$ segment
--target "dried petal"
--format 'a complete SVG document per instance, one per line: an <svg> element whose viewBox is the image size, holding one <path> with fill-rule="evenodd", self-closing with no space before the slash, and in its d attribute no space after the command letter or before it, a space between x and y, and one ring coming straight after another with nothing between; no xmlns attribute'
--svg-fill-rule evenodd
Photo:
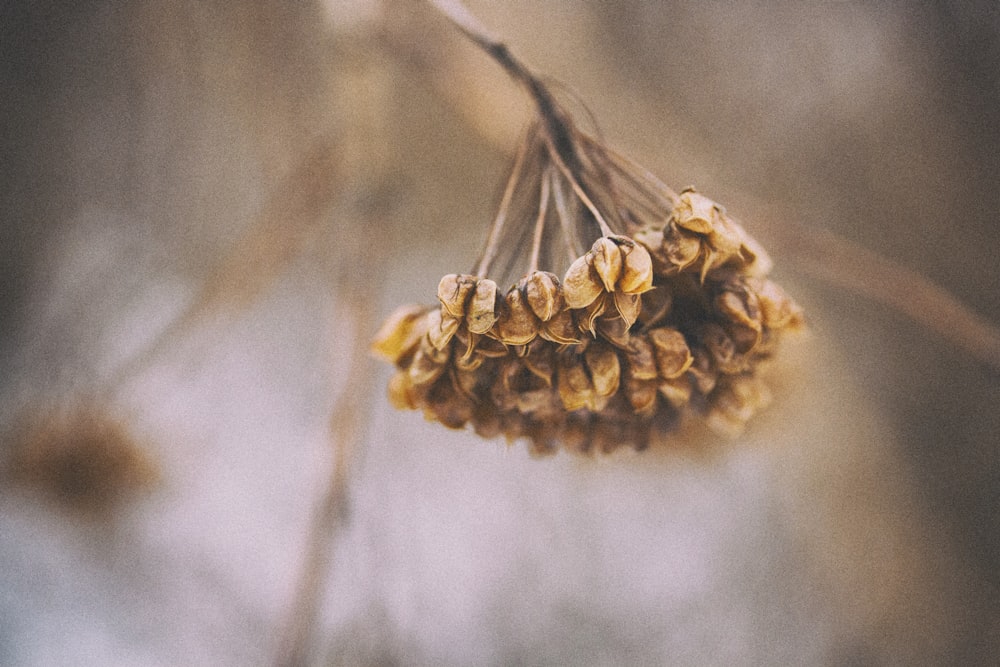
<svg viewBox="0 0 1000 667"><path fill-rule="evenodd" d="M658 376L662 379L672 379L678 377L690 368L693 362L693 358L684 336L681 332L671 328L661 327L648 332L649 340L652 345L657 366Z"/></svg>
<svg viewBox="0 0 1000 667"><path fill-rule="evenodd" d="M566 303L559 280L555 275L549 272L535 271L527 277L524 287L529 305L534 313L542 322L546 322L566 307Z"/></svg>
<svg viewBox="0 0 1000 667"><path fill-rule="evenodd" d="M576 309L583 308L589 305L601 295L604 291L601 281L593 269L593 254L589 252L574 261L567 271L563 280L563 290L565 301L568 307Z"/></svg>
<svg viewBox="0 0 1000 667"><path fill-rule="evenodd" d="M466 316L466 309L470 296L476 287L477 277L464 274L446 274L439 282L437 295L442 305L448 315L461 320Z"/></svg>
<svg viewBox="0 0 1000 667"><path fill-rule="evenodd" d="M621 292L615 292L611 295L614 302L615 310L630 328L635 323L641 311L642 301L640 295Z"/></svg>
<svg viewBox="0 0 1000 667"><path fill-rule="evenodd" d="M469 304L466 318L469 331L474 334L485 334L492 328L497 319L497 284L491 279L479 279Z"/></svg>
<svg viewBox="0 0 1000 667"><path fill-rule="evenodd" d="M606 291L611 292L615 291L615 287L622 275L623 265L622 253L617 244L610 238L602 237L595 242L590 251L594 270L601 281Z"/></svg>
<svg viewBox="0 0 1000 667"><path fill-rule="evenodd" d="M421 305L408 305L399 308L388 317L375 335L371 347L373 353L394 364L398 363L412 353L427 329L428 324L426 318L429 308Z"/></svg>

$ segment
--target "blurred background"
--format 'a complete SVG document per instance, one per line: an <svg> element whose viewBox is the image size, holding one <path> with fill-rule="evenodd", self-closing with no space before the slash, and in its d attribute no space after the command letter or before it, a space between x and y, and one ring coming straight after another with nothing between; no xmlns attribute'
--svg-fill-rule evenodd
<svg viewBox="0 0 1000 667"><path fill-rule="evenodd" d="M705 436L634 456L531 459L524 444L484 441L390 408L383 390L391 370L367 358L367 342L380 320L403 302L432 302L440 275L470 270L531 107L521 91L428 5L414 0L237 3L111 1L5 3L0 11L0 433L0 665L486 664L995 664L1000 657L1000 387L997 368L959 348L953 339L857 292L912 291L921 304L922 283L889 284L882 262L903 266L945 289L995 327L1000 321L1000 13L993 2L797 3L470 1L468 7L520 57L590 109L605 139L678 189L694 183L773 249L777 278L806 309L810 332L786 345L770 372L775 401L735 443ZM843 236L869 261L835 282L796 248L803 229Z"/></svg>

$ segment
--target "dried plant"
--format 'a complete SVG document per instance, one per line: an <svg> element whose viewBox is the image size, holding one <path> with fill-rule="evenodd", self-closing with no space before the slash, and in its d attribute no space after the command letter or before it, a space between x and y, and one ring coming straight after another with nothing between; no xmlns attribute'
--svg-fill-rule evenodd
<svg viewBox="0 0 1000 667"><path fill-rule="evenodd" d="M768 275L772 264L763 249L721 206L691 188L676 193L638 165L580 127L544 84L499 43L484 34L459 7L437 3L464 31L526 88L535 103L537 117L522 139L485 247L470 274L444 275L438 286L439 307L412 305L397 309L377 334L372 349L398 369L389 386L390 399L397 408L423 409L428 418L457 429L469 425L482 437L528 438L535 453L553 453L560 445L576 452L609 451L626 444L640 450L674 430L687 412L699 414L717 431L735 435L767 400L768 392L756 373L758 364L772 355L783 332L802 326L801 310Z"/></svg>

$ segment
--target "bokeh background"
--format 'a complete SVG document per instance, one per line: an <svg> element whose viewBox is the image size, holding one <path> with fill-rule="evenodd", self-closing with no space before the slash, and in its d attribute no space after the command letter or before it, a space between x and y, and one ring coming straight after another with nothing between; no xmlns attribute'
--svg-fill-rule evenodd
<svg viewBox="0 0 1000 667"><path fill-rule="evenodd" d="M428 5L413 0L104 2L13 2L0 8L0 351L0 663L13 665L480 664L995 664L1000 657L1000 387L998 369L960 349L951 338L826 277L789 242L791 228L831 232L941 286L988 322L1000 325L1000 13L991 2L901 3L470 1L468 6L521 57L590 109L606 139L678 189L694 183L773 247L778 278L807 310L810 332L789 345L771 371L775 402L735 443L720 443L705 435L638 455L533 460L523 445L484 441L390 409L383 390L390 371L363 353L377 322L401 303L432 301L440 275L471 268L497 203L504 172L531 109L523 94ZM886 284L879 259L853 279L878 289L921 293L921 284Z"/></svg>

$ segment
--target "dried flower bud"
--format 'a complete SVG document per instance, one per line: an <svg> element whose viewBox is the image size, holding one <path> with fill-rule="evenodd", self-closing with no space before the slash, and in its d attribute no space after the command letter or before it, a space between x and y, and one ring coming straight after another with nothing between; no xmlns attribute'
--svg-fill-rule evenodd
<svg viewBox="0 0 1000 667"><path fill-rule="evenodd" d="M530 308L523 292L515 286L509 290L501 306L501 312L496 324L496 333L500 341L507 345L525 345L532 341L537 335L539 330L539 324L538 320Z"/></svg>
<svg viewBox="0 0 1000 667"><path fill-rule="evenodd" d="M614 293L616 284L622 276L623 264L622 254L617 244L610 238L602 237L595 242L590 251L592 258L592 264L595 272L601 281L605 290Z"/></svg>
<svg viewBox="0 0 1000 667"><path fill-rule="evenodd" d="M578 309L587 307L597 299L604 291L602 283L593 268L593 254L589 252L574 261L567 271L563 280L563 290L566 304L570 308Z"/></svg>
<svg viewBox="0 0 1000 667"><path fill-rule="evenodd" d="M547 322L566 306L559 279L553 274L549 272L535 271L526 277L524 288L528 303L535 315L543 322Z"/></svg>
<svg viewBox="0 0 1000 667"><path fill-rule="evenodd" d="M649 341L652 345L655 360L657 365L658 375L661 379L672 379L678 377L690 368L693 362L693 358L684 336L681 332L671 328L661 327L648 332Z"/></svg>
<svg viewBox="0 0 1000 667"><path fill-rule="evenodd" d="M756 293L742 281L733 279L723 283L713 302L716 313L725 321L727 331L734 342L739 353L746 353L759 343L763 327L760 303Z"/></svg>
<svg viewBox="0 0 1000 667"><path fill-rule="evenodd" d="M604 344L595 343L588 346L584 353L584 358L592 380L594 391L597 396L606 397L613 395L619 387L621 372L619 359L614 349Z"/></svg>
<svg viewBox="0 0 1000 667"><path fill-rule="evenodd" d="M496 306L498 288L496 283L489 279L480 279L477 283L468 308L466 319L469 332L475 334L485 334L492 328L497 319Z"/></svg>
<svg viewBox="0 0 1000 667"><path fill-rule="evenodd" d="M466 309L470 296L475 289L477 280L475 276L460 274L447 274L440 280L438 288L438 298L447 314L454 318L461 320L466 316Z"/></svg>
<svg viewBox="0 0 1000 667"><path fill-rule="evenodd" d="M426 318L429 309L425 306L415 305L402 306L394 311L382 325L374 337L371 348L374 353L393 364L398 364L409 356L415 349L421 338L427 331L428 323Z"/></svg>
<svg viewBox="0 0 1000 667"><path fill-rule="evenodd" d="M739 373L746 369L746 359L739 353L735 342L721 326L710 323L703 326L698 336L710 355L715 368L727 375Z"/></svg>

